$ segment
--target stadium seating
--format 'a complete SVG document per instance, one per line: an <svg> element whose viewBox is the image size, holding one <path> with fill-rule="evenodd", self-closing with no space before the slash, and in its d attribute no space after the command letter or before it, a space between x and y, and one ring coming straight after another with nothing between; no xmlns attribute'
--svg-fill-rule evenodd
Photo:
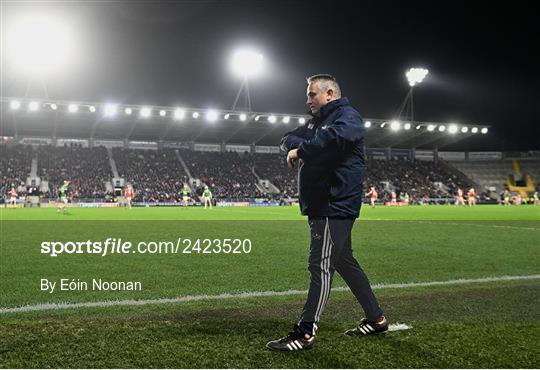
<svg viewBox="0 0 540 370"><path fill-rule="evenodd" d="M20 185L25 183L30 173L32 159L34 155L31 147L20 145L12 145L2 144L0 147L0 153L3 153L0 157L0 191L1 197L11 190L11 186L17 189ZM20 191L18 195L23 195Z"/></svg>
<svg viewBox="0 0 540 370"><path fill-rule="evenodd" d="M112 148L112 154L120 177L132 184L135 190L135 201L156 202L179 201L181 189L190 177L201 180L201 187L195 190L197 195L202 194L202 185L208 185L217 200L245 200L257 198L279 199L297 196L297 172L287 168L284 154L255 154L231 152L204 152L181 149L176 153L174 149L154 150ZM50 191L46 196L55 198L58 186L66 179L72 181L73 197L98 199L110 196L104 184L113 177L107 150L103 147L90 148L41 146L36 149L19 145L6 148L7 155L2 157L2 191L4 196L13 184L24 182L29 173L34 151L37 151L38 165L38 176L49 182ZM364 185L366 192L371 185L377 187L381 199L390 200L390 192L394 191L399 195L406 193L416 202L424 198L443 198L452 199L459 187L465 191L485 176L497 176L498 185L512 169L509 161L475 163L471 162L456 163L455 168L444 162L368 159ZM276 194L264 192L258 184L259 179L270 181L279 190ZM539 174L540 162L529 161L523 165L524 170ZM456 168L466 171L474 169L474 182ZM189 173L185 171L179 157L180 155Z"/></svg>
<svg viewBox="0 0 540 370"><path fill-rule="evenodd" d="M181 150L180 152L192 176L199 179L210 187L215 198L222 199L235 199L256 198L264 196L256 186L257 180L256 176L252 172L252 162L251 155L246 153L242 154L235 152L198 152L186 150Z"/></svg>
<svg viewBox="0 0 540 370"><path fill-rule="evenodd" d="M74 146L55 147L51 146L40 146L38 149L38 175L41 179L49 182L49 191L45 196L56 199L58 188L62 185L64 180L69 180L74 190L72 194L75 198L104 198L107 194L105 182L111 180L112 174L106 150L104 147L87 148Z"/></svg>
<svg viewBox="0 0 540 370"><path fill-rule="evenodd" d="M188 178L173 150L151 150L133 149L113 148L113 154L119 175L132 185L135 191L135 201L157 202L174 201L180 201L181 198L180 193L184 183L187 183Z"/></svg>

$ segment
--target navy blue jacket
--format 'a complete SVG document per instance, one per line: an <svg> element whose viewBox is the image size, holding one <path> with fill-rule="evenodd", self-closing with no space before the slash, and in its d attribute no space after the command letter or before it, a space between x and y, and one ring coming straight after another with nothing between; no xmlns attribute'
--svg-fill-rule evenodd
<svg viewBox="0 0 540 370"><path fill-rule="evenodd" d="M350 104L347 98L342 98L332 101L321 108L320 117L313 117L308 123L289 132L282 138L280 146L282 150L287 152L292 149L298 148L299 164L298 177L300 206L302 214L313 217L358 218L363 195L363 180L365 168L364 143L364 127L362 117Z"/></svg>

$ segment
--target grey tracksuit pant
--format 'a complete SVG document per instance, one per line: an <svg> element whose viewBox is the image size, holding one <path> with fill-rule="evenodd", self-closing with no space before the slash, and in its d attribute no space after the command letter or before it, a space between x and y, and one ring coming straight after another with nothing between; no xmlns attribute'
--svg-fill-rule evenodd
<svg viewBox="0 0 540 370"><path fill-rule="evenodd" d="M314 334L330 292L334 271L338 272L347 284L362 307L368 320L374 320L383 315L382 311L372 290L368 279L353 255L351 244L351 235L354 219L310 218L308 222L310 227L311 239L308 269L311 275L308 295L299 324L301 328Z"/></svg>

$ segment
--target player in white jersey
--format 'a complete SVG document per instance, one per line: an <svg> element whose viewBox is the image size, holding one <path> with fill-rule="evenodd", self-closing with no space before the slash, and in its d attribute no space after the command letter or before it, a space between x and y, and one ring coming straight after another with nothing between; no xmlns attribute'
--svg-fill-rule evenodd
<svg viewBox="0 0 540 370"><path fill-rule="evenodd" d="M469 206L475 206L476 204L476 193L474 188L470 188L467 194L468 198L468 202Z"/></svg>
<svg viewBox="0 0 540 370"><path fill-rule="evenodd" d="M455 202L455 206L461 205L464 206L465 204L463 194L463 190L459 188L458 188Z"/></svg>

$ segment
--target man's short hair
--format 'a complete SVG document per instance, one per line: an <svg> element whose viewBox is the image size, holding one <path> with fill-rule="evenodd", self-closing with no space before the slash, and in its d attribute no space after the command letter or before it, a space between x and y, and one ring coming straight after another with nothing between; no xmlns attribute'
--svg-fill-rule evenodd
<svg viewBox="0 0 540 370"><path fill-rule="evenodd" d="M307 83L310 84L314 82L320 82L320 86L322 90L327 91L332 88L337 99L341 97L341 90L336 78L329 74L317 74L307 78Z"/></svg>

